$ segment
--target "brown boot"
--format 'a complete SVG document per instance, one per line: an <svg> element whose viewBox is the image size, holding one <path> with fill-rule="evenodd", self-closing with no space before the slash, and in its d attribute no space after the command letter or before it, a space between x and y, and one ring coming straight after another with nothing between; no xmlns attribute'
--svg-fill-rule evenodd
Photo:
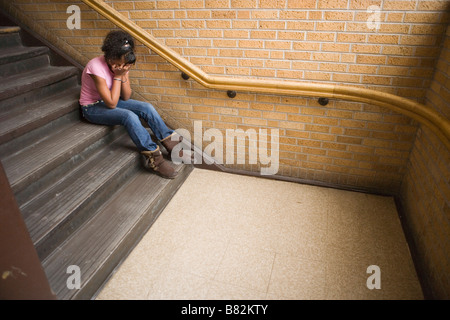
<svg viewBox="0 0 450 320"><path fill-rule="evenodd" d="M167 137L161 140L162 145L163 145L168 152L169 156L169 159L171 159L171 155L172 151L176 145L177 145L182 141L183 137L174 132L174 133ZM181 159L183 156L183 152L181 149L178 156ZM176 138L172 140L172 139L175 135L176 137Z"/></svg>
<svg viewBox="0 0 450 320"><path fill-rule="evenodd" d="M157 174L164 178L172 179L176 177L178 173L172 167L167 161L165 161L159 147L159 145L156 150L152 151L142 151L141 153L145 158L145 167L153 171Z"/></svg>

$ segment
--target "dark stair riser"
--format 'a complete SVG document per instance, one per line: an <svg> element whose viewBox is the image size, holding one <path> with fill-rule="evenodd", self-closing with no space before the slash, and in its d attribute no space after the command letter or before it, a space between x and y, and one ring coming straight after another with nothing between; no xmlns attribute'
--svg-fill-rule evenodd
<svg viewBox="0 0 450 320"><path fill-rule="evenodd" d="M40 55L18 61L11 62L9 63L5 63L0 65L0 77L7 77L14 76L20 73L33 70L44 68L49 66L50 61L48 55L44 54L45 55Z"/></svg>
<svg viewBox="0 0 450 320"><path fill-rule="evenodd" d="M79 121L80 117L79 111L72 111L50 122L31 131L24 133L13 140L3 143L0 147L0 160L4 161L9 158L20 152L25 148L32 145L39 143L39 141L49 138L49 133L61 131L65 127L70 126Z"/></svg>
<svg viewBox="0 0 450 320"><path fill-rule="evenodd" d="M87 133L85 131L85 127L75 125L68 127L47 139L41 143L24 148L22 152L4 160L4 165L8 168L7 175L13 191L18 192L44 176L58 166L61 165L84 150L97 141L112 129L107 127L99 127Z"/></svg>
<svg viewBox="0 0 450 320"><path fill-rule="evenodd" d="M32 239L35 244L39 256L42 260L68 237L73 231L77 229L119 188L137 169L138 158L134 151L124 152L118 152L107 146L101 149L87 160L80 163L79 168L73 169L55 185L49 188L37 199L21 207L22 212L26 218ZM112 162L116 164L112 169L108 169ZM46 217L45 225L41 219ZM52 215L47 211L52 210Z"/></svg>
<svg viewBox="0 0 450 320"><path fill-rule="evenodd" d="M22 136L55 120L79 109L77 98L79 94L79 87L74 87L59 94L51 95L48 99L32 104L26 105L22 108L11 108L3 112L0 111L0 121L10 121L0 128L0 143L5 143Z"/></svg>
<svg viewBox="0 0 450 320"><path fill-rule="evenodd" d="M29 71L16 75L11 76L4 79L5 83L0 88L0 99L6 99L46 86L65 79L78 74L78 70L73 67L46 67Z"/></svg>
<svg viewBox="0 0 450 320"><path fill-rule="evenodd" d="M1 34L0 35L0 47L4 48L17 46L21 46L22 44L22 42L20 36L18 32L13 33Z"/></svg>
<svg viewBox="0 0 450 320"><path fill-rule="evenodd" d="M12 63L14 62L32 58L40 55L49 54L49 49L46 47L12 47L7 49L0 52L0 65Z"/></svg>
<svg viewBox="0 0 450 320"><path fill-rule="evenodd" d="M44 189L50 187L63 177L66 173L74 168L79 164L85 161L100 148L110 143L125 132L121 127L113 127L99 126L95 131L86 138L80 141L70 149L61 154L49 155L48 161L45 165L32 175L24 178L16 185L16 197L17 201L20 205L28 201ZM66 129L71 131L72 127L69 123ZM64 143L66 147L68 146Z"/></svg>
<svg viewBox="0 0 450 320"><path fill-rule="evenodd" d="M73 75L71 76L56 82L49 84L45 86L39 87L29 91L25 91L18 94L7 99L0 100L0 110L19 107L24 106L41 101L49 97L49 96L63 92L63 91L73 87L78 86L78 82L77 75Z"/></svg>
<svg viewBox="0 0 450 320"><path fill-rule="evenodd" d="M190 166L180 166L181 173L175 180L155 179L155 175L143 171L122 188L116 197L104 205L93 219L86 224L86 228L80 228L78 232L53 255L44 260L43 264L51 282L55 284L53 288L59 299L91 299L110 276L115 269L131 251L148 230L192 170ZM67 270L68 265L76 265L80 267L82 285L80 290L71 290L67 288L66 283L68 275ZM85 257L99 255L99 261L93 261ZM86 246L90 243L94 243L98 246ZM86 250L79 251L77 247L82 247ZM113 229L116 234L111 235Z"/></svg>

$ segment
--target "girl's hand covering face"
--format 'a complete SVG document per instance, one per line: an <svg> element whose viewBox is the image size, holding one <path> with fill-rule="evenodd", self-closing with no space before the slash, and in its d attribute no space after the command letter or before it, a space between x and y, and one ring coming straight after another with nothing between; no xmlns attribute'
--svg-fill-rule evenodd
<svg viewBox="0 0 450 320"><path fill-rule="evenodd" d="M117 65L119 64L113 64L111 67L115 75L122 75L126 73L131 69L132 65L130 64L127 65L123 64Z"/></svg>

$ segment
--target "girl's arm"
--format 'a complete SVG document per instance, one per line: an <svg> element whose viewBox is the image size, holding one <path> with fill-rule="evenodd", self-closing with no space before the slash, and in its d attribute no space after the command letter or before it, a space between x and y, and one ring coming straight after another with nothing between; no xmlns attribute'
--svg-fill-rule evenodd
<svg viewBox="0 0 450 320"><path fill-rule="evenodd" d="M129 74L127 71L121 78L122 81L121 86L121 97L123 100L127 100L131 98L132 92L132 91L129 79ZM128 68L126 69L128 70L130 69ZM126 68L126 66L124 67Z"/></svg>
<svg viewBox="0 0 450 320"><path fill-rule="evenodd" d="M126 66L120 69L114 69L114 78L111 90L108 87L105 79L102 78L95 75L90 75L93 79L95 83L97 90L99 93L106 106L112 109L116 107L120 97L124 100L128 100L131 96L132 91L130 85L128 73L130 66Z"/></svg>
<svg viewBox="0 0 450 320"><path fill-rule="evenodd" d="M121 88L121 82L117 81L113 81L111 91L108 87L105 79L92 74L90 74L90 75L93 79L95 83L97 90L99 93L106 106L112 109L114 109L119 101Z"/></svg>

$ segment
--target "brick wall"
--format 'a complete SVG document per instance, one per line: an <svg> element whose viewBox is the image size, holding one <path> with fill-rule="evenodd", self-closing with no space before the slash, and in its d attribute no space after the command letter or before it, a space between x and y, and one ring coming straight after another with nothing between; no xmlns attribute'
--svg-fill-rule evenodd
<svg viewBox="0 0 450 320"><path fill-rule="evenodd" d="M224 1L194 0L174 0L170 1L106 1L111 5L145 29L159 40L210 74L254 78L344 84L380 90L423 101L431 80L448 18L449 1L329 0L228 0ZM207 90L194 82L181 80L180 72L144 47L138 46L139 60L132 74L133 86L137 96L154 104L172 128L184 128L193 133L194 121L202 121L203 130L214 128L222 130L224 136L226 129L268 129L279 129L280 139L279 153L280 157L279 175L345 187L394 194L398 192L417 130L417 124L405 116L368 104L332 100L327 106L318 105L317 99L241 92L233 100L227 97L226 92ZM38 0L2 1L3 7L62 48L82 64L99 54L103 38L114 26L79 1ZM81 29L69 30L65 22L70 14L65 12L69 4L77 4L81 9ZM237 164L237 159L231 167L251 171L259 171L259 164ZM376 6L374 11L368 11L369 6Z"/></svg>
<svg viewBox="0 0 450 320"><path fill-rule="evenodd" d="M434 298L449 300L450 296L450 243L449 239L450 229L450 152L427 128L421 128L418 133L409 162L407 172L401 190L401 200L405 213L405 219L417 256L417 260L422 275L426 280L426 287L428 295ZM447 35L434 78L427 95L427 104L433 107L448 117L450 113L450 26L447 31Z"/></svg>

